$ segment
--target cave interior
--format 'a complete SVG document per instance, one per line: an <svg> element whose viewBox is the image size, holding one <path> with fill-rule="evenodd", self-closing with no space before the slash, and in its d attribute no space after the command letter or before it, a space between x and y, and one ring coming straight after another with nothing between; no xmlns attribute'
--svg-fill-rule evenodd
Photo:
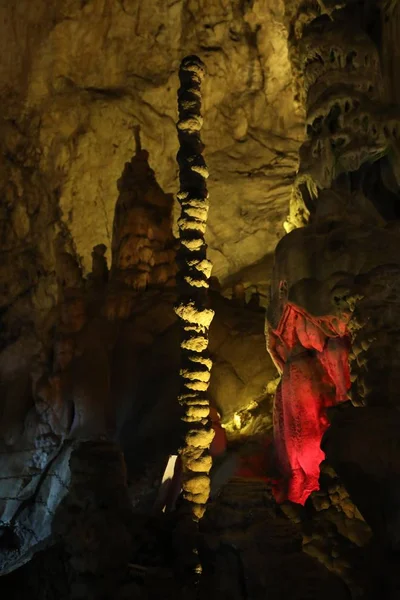
<svg viewBox="0 0 400 600"><path fill-rule="evenodd" d="M400 379L400 99L400 1L392 0L58 0L0 0L0 595L9 600L170 600L398 600L400 596Z"/></svg>

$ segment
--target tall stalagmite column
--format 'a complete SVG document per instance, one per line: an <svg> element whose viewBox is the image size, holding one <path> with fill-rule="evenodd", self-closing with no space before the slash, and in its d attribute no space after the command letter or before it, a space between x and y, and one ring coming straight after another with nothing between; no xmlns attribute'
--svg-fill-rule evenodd
<svg viewBox="0 0 400 600"><path fill-rule="evenodd" d="M207 395L212 364L208 354L208 332L214 313L208 306L208 288L212 265L206 256L205 236L208 208L208 193L206 185L208 174L202 153L204 147L199 136L202 125L201 108L201 83L205 73L205 66L197 56L188 56L182 62L179 74L181 85L178 94L179 119L177 126L180 148L177 156L180 172L180 190L178 196L182 211L178 222L180 241L180 247L177 258L179 271L178 276L179 299L174 309L181 322L182 333L181 346L181 387L179 400L184 409L184 419L187 424L184 444L180 451L183 468L183 486L184 510L196 521L203 516L210 489L210 472L212 461L209 450L214 434L209 417L209 401Z"/></svg>

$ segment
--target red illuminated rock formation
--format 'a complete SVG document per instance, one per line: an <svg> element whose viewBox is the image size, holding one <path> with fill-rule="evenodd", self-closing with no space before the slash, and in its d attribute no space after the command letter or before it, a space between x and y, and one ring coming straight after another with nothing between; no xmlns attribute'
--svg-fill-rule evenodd
<svg viewBox="0 0 400 600"><path fill-rule="evenodd" d="M307 115L307 140L300 151L300 164L286 236L279 243L276 250L270 307L268 311L270 351L283 375L275 403L275 451L284 477L277 489L279 501L288 499L302 504L309 497L304 534L305 550L318 557L333 570L341 570L355 597L361 597L359 576L351 566L350 552L365 545L371 537L371 530L382 548L398 549L400 519L398 510L399 484L398 468L390 442L397 419L399 376L399 264L398 188L396 178L397 133L399 129L399 112L386 104L379 63L377 30L368 16L352 3L343 3L327 16L324 3L303 3L292 23L292 50L304 84L303 93ZM334 549L329 537L332 528L346 540L347 549ZM388 589L397 589L397 575L394 569L384 577ZM331 558L335 554L344 556L348 554L341 567ZM292 516L301 521L300 511L293 510Z"/></svg>
<svg viewBox="0 0 400 600"><path fill-rule="evenodd" d="M269 350L282 375L275 399L274 418L274 436L276 455L282 477L277 486L275 494L278 501L289 500L303 505L310 494L319 488L320 464L324 458L324 454L320 448L321 439L328 425L325 410L329 407L347 399L347 392L350 386L348 359L348 341L345 324L326 318L313 318L295 305L287 303L277 328L269 330Z"/></svg>

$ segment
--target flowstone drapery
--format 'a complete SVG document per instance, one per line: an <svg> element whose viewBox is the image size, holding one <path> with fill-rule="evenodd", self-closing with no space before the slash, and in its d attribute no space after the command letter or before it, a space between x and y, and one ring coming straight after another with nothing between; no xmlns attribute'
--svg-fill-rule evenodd
<svg viewBox="0 0 400 600"><path fill-rule="evenodd" d="M361 9L349 2L334 2L331 9L327 10L323 2L318 9L313 3L303 2L299 7L292 23L291 47L293 64L299 80L300 94L306 111L306 140L300 148L300 163L292 196L290 213L286 225L287 231L307 223L317 201L320 190L332 188L339 175L358 171L364 164L374 162L386 154L389 147L395 143L399 133L399 112L397 107L391 106L385 101L383 81L377 46L363 28L365 20Z"/></svg>
<svg viewBox="0 0 400 600"><path fill-rule="evenodd" d="M391 167L383 159L396 139L399 125L398 111L385 103L377 46L366 31L365 13L351 3L342 2L325 11L325 3L318 6L303 3L292 21L292 58L303 83L302 96L306 109L307 138L300 150L300 162L286 228L289 232L276 249L271 301L268 314L270 351L283 374L275 405L275 435L278 461L286 484L277 494L281 500L286 498L303 504L312 491L318 489L319 465L325 454L320 449L321 438L328 426L326 408L351 398L354 405L396 405L398 336L396 323L399 310L398 279L399 269L396 248L400 242L398 224L384 218L389 212L382 199L389 197L381 173ZM380 189L370 185L372 172L379 181ZM348 365L349 342L351 373L349 378ZM290 315L297 315L295 328Z"/></svg>

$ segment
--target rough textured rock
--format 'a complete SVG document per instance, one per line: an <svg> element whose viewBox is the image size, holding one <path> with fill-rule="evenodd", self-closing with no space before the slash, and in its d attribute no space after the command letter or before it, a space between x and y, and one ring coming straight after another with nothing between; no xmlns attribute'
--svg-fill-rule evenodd
<svg viewBox="0 0 400 600"><path fill-rule="evenodd" d="M64 0L48 10L41 0L35 0L26 7L14 0L1 8L6 25L1 73L2 115L10 134L5 138L6 154L16 156L21 129L30 137L36 132L33 150L50 192L57 190L62 219L71 233L86 271L90 271L90 254L94 245L102 243L110 247L113 212L117 195L115 182L134 150L131 129L140 124L143 145L149 151L151 164L162 187L169 193L177 190L175 157L177 142L175 133L177 74L180 61L185 54L196 53L207 63L209 77L204 91L205 111L204 141L208 149L207 160L214 177L210 189L213 200L208 237L216 275L222 278L272 251L281 230L291 183L296 167L298 141L302 134L293 101L292 79L284 23L285 2L258 1L238 3L230 1L162 2L91 0L87 2Z"/></svg>
<svg viewBox="0 0 400 600"><path fill-rule="evenodd" d="M302 543L303 551L321 562L332 572L336 574L345 581L351 591L352 598L364 598L366 590L370 588L378 570L370 564L370 546L372 538L372 532L354 503L343 483L337 475L331 465L326 461L321 464L320 489L312 493L304 510L298 504L288 503L282 504L282 509L289 519L297 525L302 534Z"/></svg>
<svg viewBox="0 0 400 600"><path fill-rule="evenodd" d="M259 481L233 479L223 490L218 500L212 503L202 524L202 530L204 534L203 551L207 557L204 563L204 575L200 589L200 598L212 597L218 589L218 597L239 599L250 597L255 599L264 598L266 589L270 598L350 598L349 593L341 581L326 570L314 559L301 553L301 538L298 527L293 524L282 515L274 502L268 485Z"/></svg>
<svg viewBox="0 0 400 600"><path fill-rule="evenodd" d="M20 341L3 352L0 364L5 374L10 373L10 379L4 377L1 462L5 473L0 490L3 545L1 551L3 572L14 569L30 558L39 544L52 542L51 527L53 514L69 488L69 458L71 450L82 442L116 439L121 443L127 464L129 497L133 506L153 502L168 454L176 452L181 442L180 409L177 399L179 388L179 330L173 308L177 295L173 286L175 270L173 240L171 232L171 197L163 193L156 182L143 150L139 150L126 168L120 182L120 196L116 209L112 268L109 274L102 245L94 247L92 273L85 279L73 254L65 251L63 237L56 247L56 258L59 268L55 281L59 303L50 335L40 345L38 340L30 350L35 363L19 361ZM264 391L274 374L273 365L266 355L263 341L263 312L223 299L214 291L212 298L216 313L216 333L211 349L217 363L228 367L228 373L220 372L212 385L215 403L228 422L239 405L230 392L230 387L238 372L246 383L247 400L256 408L265 397ZM246 362L245 376L242 366L242 343L235 331L245 329L245 323L251 323L253 338L259 340ZM93 467L103 453L87 452ZM128 249L132 259L124 261L120 258ZM163 278L158 275L161 263Z"/></svg>
<svg viewBox="0 0 400 600"><path fill-rule="evenodd" d="M48 544L52 533L52 522L58 505L68 492L70 479L69 460L72 448L70 444L62 447L47 444L40 447L40 438L36 442L37 448L16 448L4 447L2 452L1 501L0 542L1 552L0 567L3 575L24 564Z"/></svg>
<svg viewBox="0 0 400 600"><path fill-rule="evenodd" d="M291 523L275 504L269 487L264 481L234 478L222 491L219 497L213 501L201 523L201 535L199 539L200 554L203 567L203 575L198 591L198 598L233 598L240 600L250 596L256 599L265 598L266 592L270 598L312 599L327 598L350 598L346 586L315 559L301 552L301 537L299 525ZM161 596L172 600L181 594L181 582L173 575L175 519L174 515L157 518L141 515L136 519L131 520L135 541L130 558L129 575L114 587L112 598L134 597L155 600ZM61 548L56 546L51 557L45 551L24 568L24 578L32 582L32 588L36 591L40 582L51 598L52 589L46 581L45 575L50 564L59 577L53 587L64 599L65 588L70 589L74 597L79 597L79 593L90 595L92 579L87 575L81 578L80 585L68 583L66 573L62 566L66 559ZM16 580L13 573L8 579L19 593L25 590L24 580ZM85 538L77 534L75 547L80 547ZM99 540L95 535L86 542L87 547ZM82 524L85 531L91 526L91 521ZM82 490L87 494L87 484ZM104 578L100 576L98 581L103 582Z"/></svg>
<svg viewBox="0 0 400 600"><path fill-rule="evenodd" d="M175 286L175 266L176 241L172 233L172 210L173 196L164 193L158 184L148 162L148 153L140 148L139 138L137 151L131 161L125 165L124 173L118 183L120 193L116 204L113 226L111 277L112 283L123 283L131 288L139 290L164 285ZM95 274L92 266L92 277L97 280L101 274Z"/></svg>
<svg viewBox="0 0 400 600"><path fill-rule="evenodd" d="M288 428L275 427L276 444L288 447L299 438L308 444L301 452L301 473L310 473L311 433L308 411L304 409L300 418L294 414L293 382L285 401L285 372L293 372L293 381L297 382L296 398L306 370L310 373L305 378L310 383L326 383L326 376L304 368L306 361L316 364L318 352L329 348L314 328L315 323L325 335L350 339L353 345L352 396L354 404L396 402L392 386L396 387L397 334L392 303L397 304L397 269L394 248L397 244L397 225L385 210L385 182L381 179L379 185L372 189L366 184L364 162L372 173L386 165L380 159L396 141L397 116L387 108L382 110L378 49L364 14L357 6L344 3L331 14L323 5L316 13L298 12L294 26L295 47L303 81L308 139L300 149L300 165L296 184L304 205L304 213L291 213L293 227L306 224L306 212L309 224L290 233L277 245L270 306L268 310L271 343L269 351L283 371L282 396L277 396L275 411L277 422L287 413ZM296 329L300 346L312 351L313 357L302 359L293 332L290 308L305 315L305 324ZM310 412L316 408L324 393L320 389L312 402L313 392L306 394ZM324 454L320 453L314 464L314 479L317 487L318 466ZM383 400L380 380L388 380L387 400ZM324 367L328 374L339 370L328 360ZM336 403L346 398L348 383L336 399ZM280 351L275 339L286 341L286 350ZM382 359L382 345L394 350ZM289 455L293 484L297 471ZM323 419L322 415L313 420L318 428ZM285 473L285 459L280 457L281 467ZM342 380L347 366L342 360ZM301 20L308 13L307 21ZM293 344L295 352L289 350Z"/></svg>
<svg viewBox="0 0 400 600"><path fill-rule="evenodd" d="M166 460L181 444L179 389L179 333L172 308L176 302L173 192L177 192L176 88L179 63L184 55L198 54L209 69L203 95L205 157L211 173L208 254L215 266L209 298L215 317L209 334L214 365L209 391L229 438L228 450L210 477L225 479L238 460L242 479L216 487L202 542L204 574L201 593L210 597L348 597L348 590L329 570L346 582L354 599L398 598L398 325L399 310L398 219L399 149L397 61L399 2L228 0L83 0L62 0L49 6L41 0L11 0L1 5L0 126L0 252L1 504L0 554L4 573L29 562L0 580L1 594L11 582L14 597L24 597L30 583L38 598L66 597L175 598L182 594L182 581L176 576L183 533L174 515L150 515ZM276 372L264 349L261 305L270 304L270 324L278 325L287 303L308 317L293 331L302 339L303 365L320 360L332 335L318 336L311 324L333 322L346 327L351 340L351 398L333 418L322 448L335 470L326 462L321 468L320 489L301 507L289 503L277 508L265 483L267 472L276 490L276 454L267 442ZM298 398L299 382L287 375L295 358L290 342L281 350L286 368L281 384L292 407ZM277 247L270 302L268 290L273 255L291 199L291 213L285 229L307 225L290 233ZM301 379L323 389L333 362L328 359L325 370L310 369ZM258 466L262 481L248 481ZM300 171L292 191L299 157ZM303 120L308 126L304 143Z"/></svg>
<svg viewBox="0 0 400 600"><path fill-rule="evenodd" d="M57 508L52 524L53 533L62 539L67 557L67 566L71 573L71 598L89 598L112 597L115 589L127 576L132 543L132 521L133 513L126 483L126 472L123 454L119 445L102 440L81 443L71 454L70 465L71 478L69 492Z"/></svg>
<svg viewBox="0 0 400 600"><path fill-rule="evenodd" d="M180 146L178 156L180 187L178 197L181 207L181 213L178 224L180 242L177 257L179 267L177 278L179 296L175 308L181 331L181 347L180 392L178 399L183 409L183 421L187 424L184 443L180 450L180 459L182 463L182 487L186 517L196 522L203 516L210 491L210 473L212 462L210 447L215 434L211 426L209 397L207 393L210 381L212 364L208 350L209 328L215 313L209 306L208 291L212 264L207 257L205 238L209 205L207 185L208 171L202 152L204 147L200 135L203 120L201 112L202 100L202 85L205 74L205 67L199 57L192 55L182 61L179 72L180 86L178 93L179 117L177 127ZM184 550L182 543L182 557L188 558L194 547Z"/></svg>
<svg viewBox="0 0 400 600"><path fill-rule="evenodd" d="M399 479L397 429L399 420L397 411L384 406L376 406L359 409L349 408L335 416L323 442L329 460L338 472L363 516L383 546L398 550L400 540L398 507ZM379 452L373 451L378 446ZM377 506L382 507L378 512ZM366 489L371 491L365 494Z"/></svg>
<svg viewBox="0 0 400 600"><path fill-rule="evenodd" d="M259 425L262 432L272 428L272 391L268 386L277 376L276 369L265 351L265 338L260 329L260 321L264 321L264 311L246 306L238 306L235 302L222 298L217 294L211 293L212 303L216 316L210 328L210 349L213 360L212 374L209 391L213 403L222 414L222 423L232 432L256 433ZM246 410L255 415L257 407L261 407L263 413L251 420L250 431L246 429ZM240 412L243 421L235 426L234 418Z"/></svg>
<svg viewBox="0 0 400 600"><path fill-rule="evenodd" d="M63 0L50 8L40 0L25 4L13 0L0 6L4 30L0 71L1 219L0 307L2 312L0 371L2 387L2 431L10 450L18 446L27 406L43 412L49 393L53 398L68 379L68 393L58 397L68 432L75 398L101 397L99 405L106 406L106 391L118 383L106 381L114 369L107 365L108 344L114 333L94 319L87 335L68 332L58 318L58 308L61 302L70 328L77 328L84 317L80 288L82 273L93 277L86 285L98 293L107 280L106 258L110 266L115 203L125 194L115 185L138 145L132 130L138 131L159 184L167 194L177 191L176 94L179 62L186 53L197 52L207 65L208 77L204 92L204 139L212 180L209 188L212 199L207 236L215 275L223 280L271 253L282 231L289 190L297 165L297 150L302 134L299 113L294 110L291 70L286 43L283 2L170 2L125 0L121 2ZM130 344L129 337L136 326L133 322L122 332L114 347L113 364L122 364L119 383L123 400L138 371L127 369L142 351ZM130 313L132 293L116 294L109 283L105 311L116 316ZM261 280L264 291L270 274L244 276L247 288ZM56 373L49 359L57 320ZM31 385L41 379L42 408L37 408L38 400ZM83 362L67 364L75 353L83 352ZM172 377L166 365L162 372L166 389ZM85 419L83 405L77 400L77 420ZM149 418L146 425L162 428L157 416ZM90 313L100 311L87 295ZM90 336L99 331L101 342L90 342ZM160 307L154 319L168 320ZM228 389L238 378L230 372ZM37 364L37 374L30 376L31 364ZM262 373L256 395L262 393ZM149 354L162 353L150 345ZM220 408L224 404L216 391ZM64 294L64 287L75 289ZM101 374L96 383L95 371Z"/></svg>
<svg viewBox="0 0 400 600"><path fill-rule="evenodd" d="M396 555L398 512L396 508L398 489L397 461L393 431L396 427L398 344L398 267L395 248L398 244L398 219L397 150L398 106L383 108L382 100L388 101L387 91L382 88L378 53L383 44L375 22L378 7L361 9L354 3L303 3L293 20L293 56L304 84L302 95L306 104L307 140L300 150L299 186L292 205L292 230L277 246L268 318L271 333L295 342L289 308L304 314L306 323L296 332L307 352L303 357L289 352L276 352L273 344L270 349L276 363L283 363L282 389L285 384L285 369L296 375L296 364L309 360L315 366L317 362L319 337L312 328L318 322L326 332L345 337L350 342L351 400L331 409L332 424L323 438L317 469L325 452L328 464L321 466L320 490L311 495L303 512L289 507L303 524L305 550L320 559L349 583L354 597L395 597L399 584L392 565L398 560ZM299 437L305 442L310 439L309 415L305 409L293 429L282 434L275 426L277 442L293 443ZM302 385L303 370L289 386L289 397L282 396L283 409L290 411ZM390 558L384 576L380 562L375 572L372 555L379 550ZM327 374L314 372L306 379L310 385L327 384ZM309 393L309 409L314 411L323 395L321 391L315 398ZM333 404L346 399L348 384ZM282 398L276 397L275 414L279 413ZM308 453L304 449L300 459L307 461ZM324 341L321 349L328 350L329 342ZM382 10L387 17L388 2ZM328 416L323 411L319 423Z"/></svg>

